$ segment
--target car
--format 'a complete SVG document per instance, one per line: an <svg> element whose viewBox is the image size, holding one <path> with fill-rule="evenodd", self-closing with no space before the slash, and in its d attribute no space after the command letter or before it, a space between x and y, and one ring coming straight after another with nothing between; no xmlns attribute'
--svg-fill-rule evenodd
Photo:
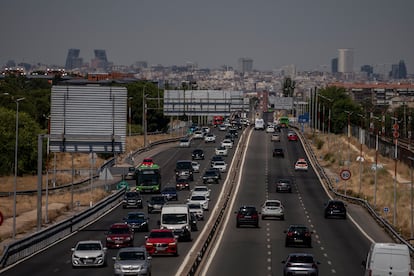
<svg viewBox="0 0 414 276"><path fill-rule="evenodd" d="M299 224L294 224L289 226L287 230L283 232L286 233L285 242L285 247L301 245L303 245L307 247L312 247L312 233L307 226Z"/></svg>
<svg viewBox="0 0 414 276"><path fill-rule="evenodd" d="M198 220L204 220L204 211L201 204L196 202L189 202L187 203L190 213L194 214L195 218Z"/></svg>
<svg viewBox="0 0 414 276"><path fill-rule="evenodd" d="M203 182L204 184L209 183L213 183L218 184L220 177L218 172L217 174L217 171L211 169L207 169L209 170L206 170L202 177Z"/></svg>
<svg viewBox="0 0 414 276"><path fill-rule="evenodd" d="M184 138L180 139L179 143L179 147L190 147L191 145L191 140L188 138Z"/></svg>
<svg viewBox="0 0 414 276"><path fill-rule="evenodd" d="M147 207L148 213L159 212L161 212L162 207L166 204L167 204L167 200L165 196L161 195L153 195L155 196L151 196L149 200L147 202Z"/></svg>
<svg viewBox="0 0 414 276"><path fill-rule="evenodd" d="M150 255L171 255L178 256L178 237L174 235L173 231L170 229L154 229L150 231L149 235L145 237L146 241L145 242L145 247L147 251Z"/></svg>
<svg viewBox="0 0 414 276"><path fill-rule="evenodd" d="M234 138L237 138L238 136L238 130L235 128L230 128L228 132L228 134Z"/></svg>
<svg viewBox="0 0 414 276"><path fill-rule="evenodd" d="M313 255L309 253L290 253L285 260L281 261L284 264L283 273L284 276L301 275L307 275L318 276L318 265L321 263L315 260Z"/></svg>
<svg viewBox="0 0 414 276"><path fill-rule="evenodd" d="M224 161L224 160L223 156L218 155L214 155L216 156L213 156L211 160L210 165L213 166L214 162L219 161Z"/></svg>
<svg viewBox="0 0 414 276"><path fill-rule="evenodd" d="M292 188L291 181L290 179L283 178L285 179L280 179L276 181L276 192L287 192L291 193L292 192Z"/></svg>
<svg viewBox="0 0 414 276"><path fill-rule="evenodd" d="M339 217L345 219L347 218L347 214L346 205L343 201L339 200L330 200L326 203L325 204L324 213L324 217L326 218L335 217Z"/></svg>
<svg viewBox="0 0 414 276"><path fill-rule="evenodd" d="M148 223L149 225L149 219L145 213L143 212L129 212L125 218L124 219L125 223L129 225L133 230L134 232L145 231L143 232L148 232L149 228Z"/></svg>
<svg viewBox="0 0 414 276"><path fill-rule="evenodd" d="M205 143L215 143L216 141L216 135L213 134L213 133L209 133L205 135L204 139Z"/></svg>
<svg viewBox="0 0 414 276"><path fill-rule="evenodd" d="M142 247L137 247L123 248L118 251L115 257L113 257L114 263L114 275L120 275L118 276L129 275L151 275L151 261L152 257L148 253L145 247L141 246Z"/></svg>
<svg viewBox="0 0 414 276"><path fill-rule="evenodd" d="M125 191L124 197L122 203L122 207L125 208L123 209L132 207L133 208L143 208L143 202L142 197L140 193L135 191L127 191L126 193Z"/></svg>
<svg viewBox="0 0 414 276"><path fill-rule="evenodd" d="M238 214L236 216L236 227L241 227L239 226L246 225L253 226L257 228L259 227L259 213L256 208L257 207L253 206L244 205L239 208L240 209L234 213Z"/></svg>
<svg viewBox="0 0 414 276"><path fill-rule="evenodd" d="M272 154L273 157L280 157L284 158L284 152L282 148L274 148Z"/></svg>
<svg viewBox="0 0 414 276"><path fill-rule="evenodd" d="M200 165L201 167L200 163L199 163L195 161L194 161L190 164L192 164L194 174L195 173L199 173L200 171Z"/></svg>
<svg viewBox="0 0 414 276"><path fill-rule="evenodd" d="M71 260L73 268L91 266L96 267L103 266L107 266L107 248L103 246L102 242L98 240L83 240L85 241L80 241L76 243L75 247L71 248L72 253Z"/></svg>
<svg viewBox="0 0 414 276"><path fill-rule="evenodd" d="M232 149L233 147L233 142L229 139L224 139L221 143L221 147L224 147L228 149Z"/></svg>
<svg viewBox="0 0 414 276"><path fill-rule="evenodd" d="M181 178L186 178L193 182L194 179L194 174L193 176L194 170L192 164L192 160L178 160L176 163L175 173L176 175L176 179Z"/></svg>
<svg viewBox="0 0 414 276"><path fill-rule="evenodd" d="M198 185L194 187L191 191L192 194L200 194L205 196L209 198L210 196L211 189L204 185Z"/></svg>
<svg viewBox="0 0 414 276"><path fill-rule="evenodd" d="M145 158L144 158L140 165L141 166L149 166L149 167L154 165L154 163L153 158L149 157Z"/></svg>
<svg viewBox="0 0 414 276"><path fill-rule="evenodd" d="M109 230L106 234L106 247L109 248L114 248L129 247L133 246L134 236L133 230L132 230L131 226L125 223L115 223L110 226Z"/></svg>
<svg viewBox="0 0 414 276"><path fill-rule="evenodd" d="M202 129L202 132L206 134L210 133L210 128L207 126L202 126L201 131Z"/></svg>
<svg viewBox="0 0 414 276"><path fill-rule="evenodd" d="M230 134L226 134L224 138L225 139L231 140L234 144L235 138L236 137Z"/></svg>
<svg viewBox="0 0 414 276"><path fill-rule="evenodd" d="M193 149L192 156L192 160L204 160L204 151L201 149L195 149L194 151Z"/></svg>
<svg viewBox="0 0 414 276"><path fill-rule="evenodd" d="M217 169L221 172L226 172L227 170L227 164L223 161L215 161L212 166L212 168L216 168Z"/></svg>
<svg viewBox="0 0 414 276"><path fill-rule="evenodd" d="M261 217L264 221L265 218L277 218L281 220L284 220L284 207L281 201L276 199L268 199L263 203L261 211Z"/></svg>
<svg viewBox="0 0 414 276"><path fill-rule="evenodd" d="M178 195L177 188L172 186L166 186L168 187L164 187L161 192L161 195L165 197L168 201L173 200L177 201L178 199Z"/></svg>
<svg viewBox="0 0 414 276"><path fill-rule="evenodd" d="M203 131L199 130L198 130L194 132L193 135L193 139L202 139L204 138L204 134Z"/></svg>
<svg viewBox="0 0 414 276"><path fill-rule="evenodd" d="M220 124L219 127L219 131L226 131L227 129L227 125L223 124Z"/></svg>
<svg viewBox="0 0 414 276"><path fill-rule="evenodd" d="M181 177L176 179L176 189L180 191L183 190L190 190L190 182L188 178L186 177Z"/></svg>
<svg viewBox="0 0 414 276"><path fill-rule="evenodd" d="M266 133L274 133L275 131L275 129L273 125L268 125L266 128Z"/></svg>
<svg viewBox="0 0 414 276"><path fill-rule="evenodd" d="M222 146L221 146L215 149L215 155L223 156L227 156L228 154L228 149L226 147Z"/></svg>
<svg viewBox="0 0 414 276"><path fill-rule="evenodd" d="M125 178L126 179L135 179L136 173L136 168L134 167L129 167L128 170L127 174Z"/></svg>
<svg viewBox="0 0 414 276"><path fill-rule="evenodd" d="M288 141L298 141L298 137L296 133L294 132L289 132L287 138L288 136Z"/></svg>
<svg viewBox="0 0 414 276"><path fill-rule="evenodd" d="M209 207L209 199L206 195L198 194L191 194L189 198L187 200L187 204L198 203L202 206L203 210L208 211Z"/></svg>
<svg viewBox="0 0 414 276"><path fill-rule="evenodd" d="M303 158L299 158L296 162L294 167L295 171L306 171L308 170L308 166L307 161Z"/></svg>
<svg viewBox="0 0 414 276"><path fill-rule="evenodd" d="M271 136L271 141L274 142L278 142L282 141L280 139L280 134L278 133L273 133Z"/></svg>

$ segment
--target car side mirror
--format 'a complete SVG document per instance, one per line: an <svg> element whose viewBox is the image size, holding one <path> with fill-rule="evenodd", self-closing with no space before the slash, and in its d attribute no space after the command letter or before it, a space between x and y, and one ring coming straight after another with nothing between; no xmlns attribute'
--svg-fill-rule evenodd
<svg viewBox="0 0 414 276"><path fill-rule="evenodd" d="M151 260L152 258L153 257L149 256L148 255L147 260Z"/></svg>
<svg viewBox="0 0 414 276"><path fill-rule="evenodd" d="M75 250L75 248L71 248L71 251L74 252Z"/></svg>

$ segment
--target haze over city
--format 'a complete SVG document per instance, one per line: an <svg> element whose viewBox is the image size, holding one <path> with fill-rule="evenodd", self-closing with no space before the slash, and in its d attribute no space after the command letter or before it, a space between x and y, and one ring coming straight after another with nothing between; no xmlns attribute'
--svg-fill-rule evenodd
<svg viewBox="0 0 414 276"><path fill-rule="evenodd" d="M270 70L294 63L299 70L318 70L329 71L331 59L337 57L339 48L352 48L354 52L354 69L358 72L361 65L388 66L404 59L408 73L414 73L414 37L412 28L414 24L414 2L410 0L389 1L385 0L352 0L342 1L320 0L277 1L263 0L258 1L234 0L219 1L215 0L205 1L183 0L167 1L163 0L83 1L58 1L46 0L40 1L4 0L0 12L0 21L3 37L0 47L0 65L4 65L9 59L18 62L64 65L69 47L80 49L80 56L88 63L93 57L93 49L105 49L109 60L117 65L129 65L137 61L146 61L150 64L177 65L192 62L203 68L217 68L223 65L236 66L239 57L248 57L254 60L253 68L259 70Z"/></svg>

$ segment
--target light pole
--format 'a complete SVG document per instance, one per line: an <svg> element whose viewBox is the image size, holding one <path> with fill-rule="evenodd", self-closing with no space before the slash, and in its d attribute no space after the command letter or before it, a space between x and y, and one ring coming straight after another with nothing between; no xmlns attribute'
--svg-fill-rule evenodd
<svg viewBox="0 0 414 276"><path fill-rule="evenodd" d="M131 136L131 132L132 118L132 112L131 108L132 110L131 106L133 97L128 97L129 103L129 112L128 110L129 116L129 136Z"/></svg>
<svg viewBox="0 0 414 276"><path fill-rule="evenodd" d="M325 100L329 102L328 109L328 140L328 148L329 146L329 138L330 132L331 116L331 105L333 101L334 100L330 98L322 95L320 94L316 94L320 97ZM323 117L323 123L324 125L325 116L324 114ZM324 127L322 128L324 129ZM322 131L324 132L324 130ZM325 105L324 106L325 108Z"/></svg>
<svg viewBox="0 0 414 276"><path fill-rule="evenodd" d="M147 82L143 87L142 96L142 125L144 137L144 148L146 148L147 144L147 134L146 117L146 99L145 90L146 86L150 83Z"/></svg>
<svg viewBox="0 0 414 276"><path fill-rule="evenodd" d="M359 158L356 159L360 162L360 166L359 175L360 173L359 182L359 194L361 194L362 182L362 173L363 167L362 165L364 161L363 154L363 131L362 127L363 127L362 123L365 116L364 116L360 114L356 114L361 118L359 131L360 149L360 153Z"/></svg>
<svg viewBox="0 0 414 276"><path fill-rule="evenodd" d="M347 163L349 169L350 161L350 136L351 132L350 125L350 116L354 113L350 111L343 111L348 114L348 129L347 133L348 131L347 137L348 135L348 158Z"/></svg>
<svg viewBox="0 0 414 276"><path fill-rule="evenodd" d="M414 233L413 234L414 228L413 210L413 164L414 158L412 157L408 157L409 160L411 160L411 165L410 176L411 180L410 187L410 218L411 216L410 225L410 239L413 239Z"/></svg>
<svg viewBox="0 0 414 276"><path fill-rule="evenodd" d="M14 175L14 183L13 202L14 200L13 209L13 231L12 238L15 239L16 233L16 224L17 208L16 204L17 198L17 181L18 161L18 133L19 127L18 129L19 121L19 102L24 100L26 98L19 98L15 100L16 104L16 116L15 137L15 161L14 170L15 168Z"/></svg>
<svg viewBox="0 0 414 276"><path fill-rule="evenodd" d="M377 185L377 181L378 163L378 143L379 137L378 133L379 131L377 128L376 134L375 151L375 166L374 183L374 210L376 207L376 201ZM375 116L370 117L376 119L381 122L380 118ZM375 124L374 126L374 131L375 129Z"/></svg>
<svg viewBox="0 0 414 276"><path fill-rule="evenodd" d="M393 133L395 145L394 158L395 162L394 171L394 179L393 183L394 189L393 187L394 193L394 199L393 218L393 224L395 227L396 223L396 218L397 198L397 165L398 159L397 161L398 155L398 135L399 137L398 128L399 128L398 123L398 118L396 117L391 117L392 120L394 120L393 130L395 131Z"/></svg>

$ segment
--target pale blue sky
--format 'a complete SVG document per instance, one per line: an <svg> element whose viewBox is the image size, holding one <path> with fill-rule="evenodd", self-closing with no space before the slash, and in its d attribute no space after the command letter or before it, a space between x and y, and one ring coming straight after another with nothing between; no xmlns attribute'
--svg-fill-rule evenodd
<svg viewBox="0 0 414 276"><path fill-rule="evenodd" d="M337 56L337 48L353 48L355 69L364 64L375 65L397 63L401 59L405 60L409 72L414 74L414 0L408 0L262 0L205 0L77 0L65 1L59 0L1 0L0 21L2 37L0 45L0 65L13 58L16 62L42 63L64 65L68 48L79 48L81 57L88 63L93 56L93 49L105 49L109 60L118 65L129 65L137 61L146 60L149 64L182 65L189 61L198 63L200 68L217 68L224 64L236 67L238 57L251 57L254 61L254 68L260 70L277 69L285 65L295 64L299 70L321 69L324 64L330 66L331 59Z"/></svg>

